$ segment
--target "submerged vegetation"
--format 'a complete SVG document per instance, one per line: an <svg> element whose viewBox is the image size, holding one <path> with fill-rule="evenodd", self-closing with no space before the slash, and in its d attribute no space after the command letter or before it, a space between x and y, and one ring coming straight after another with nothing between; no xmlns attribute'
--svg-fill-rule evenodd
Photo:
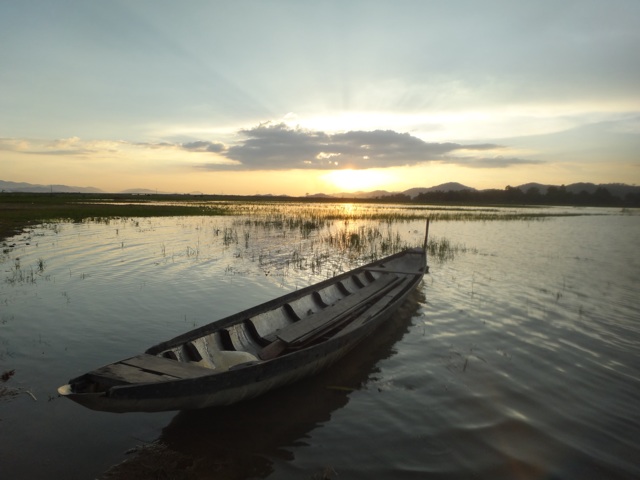
<svg viewBox="0 0 640 480"><path fill-rule="evenodd" d="M172 216L197 216L240 215L246 217L248 222L259 222L268 223L275 228L295 228L309 234L331 220L374 220L382 222L390 222L414 220L428 217L435 221L535 220L561 215L584 215L580 211L559 213L550 208L531 208L521 207L499 208L492 206L453 205L440 200L430 204L402 199L397 204L386 198L379 201L350 200L346 203L333 199L277 197L250 197L183 195L86 194L58 193L45 194L27 193L1 193L0 195L0 238L5 238L21 231L24 227L45 222L68 221L77 222L121 218Z"/></svg>
<svg viewBox="0 0 640 480"><path fill-rule="evenodd" d="M168 255L165 241L160 245L161 257L158 263L181 257L196 261L219 257L221 252L212 250L214 243L232 254L233 261L224 269L227 274L238 274L242 266L238 260L247 259L257 264L264 274L286 276L291 269L329 276L353 267L421 244L424 238L423 225L427 218L432 222L542 221L551 217L599 214L595 210L519 207L418 205L414 203L371 203L363 202L343 203L321 200L256 197L221 197L178 195L23 194L18 193L0 193L0 237L6 238L36 224L49 225L56 234L63 223L100 223L116 226L116 237L120 227L151 228L141 226L145 217L173 217L198 230L197 240ZM46 259L38 258L35 264L24 265L19 259L9 260L14 246L4 241L1 262L7 264L5 281L10 284L35 284L38 280L49 278L45 275ZM431 236L427 246L430 259L437 262L452 261L457 254L470 251L465 245L454 244L447 239ZM186 217L197 217L202 220L185 222ZM120 249L125 249L125 241L118 239Z"/></svg>
<svg viewBox="0 0 640 480"><path fill-rule="evenodd" d="M422 243L424 221L428 218L433 222L542 221L550 217L584 215L594 215L594 210L520 207L419 205L412 203L381 203L359 202L343 203L327 200L260 197L223 197L180 195L132 195L0 193L0 237L7 238L32 225L50 225L56 234L63 222L112 224L123 228L127 225L140 229L145 217L174 217L199 230L197 240L170 255L164 242L160 246L161 262L180 256L195 261L206 259L213 243L232 253L233 259L248 259L258 264L265 275L286 274L291 269L330 276L358 264L374 260ZM6 269L6 282L12 284L36 283L40 279L45 278L46 259L38 258L35 264L23 265L18 258ZM430 258L439 262L453 260L456 254L470 251L465 245L453 244L448 239L431 236L427 245ZM2 246L2 263L11 262L9 254L14 246L5 241ZM234 261L225 268L227 273L238 274L239 262ZM194 223L183 221L187 217L202 218ZM118 240L121 249L125 249L125 241ZM405 226L414 232L408 236Z"/></svg>

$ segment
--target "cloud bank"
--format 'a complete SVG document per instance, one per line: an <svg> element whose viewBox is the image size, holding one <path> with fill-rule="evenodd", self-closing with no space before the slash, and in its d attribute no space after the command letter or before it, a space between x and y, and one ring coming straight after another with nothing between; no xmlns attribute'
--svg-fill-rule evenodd
<svg viewBox="0 0 640 480"><path fill-rule="evenodd" d="M284 170L299 169L320 170L385 168L414 165L434 161L481 167L504 167L511 164L538 163L522 159L497 157L491 161L479 159L477 163L472 165L474 159L469 153L505 148L496 144L474 144L466 145L448 142L444 143L428 142L407 133L399 133L393 130L353 131L331 134L321 131L290 127L283 123L274 124L267 122L252 128L240 130L241 142L227 148L216 142L199 141L180 145L185 151L213 152L235 162L231 165L224 165L214 162L199 166L209 170L229 169L244 170ZM463 151L465 156L458 159L455 154Z"/></svg>
<svg viewBox="0 0 640 480"><path fill-rule="evenodd" d="M192 162L199 170L220 171L260 171L365 169L410 166L432 162L459 165L474 168L504 168L512 165L535 164L542 162L499 155L490 158L486 154L507 148L493 143L471 144L427 142L408 133L401 133L391 130L356 130L330 134L322 131L291 127L283 123L266 122L238 132L240 139L235 144L227 145L219 141L197 140L182 143L168 142L149 143L139 142L81 140L77 137L44 142L9 139L0 139L0 149L26 154L74 157L108 156L119 157L142 155L166 162L172 158L174 163Z"/></svg>

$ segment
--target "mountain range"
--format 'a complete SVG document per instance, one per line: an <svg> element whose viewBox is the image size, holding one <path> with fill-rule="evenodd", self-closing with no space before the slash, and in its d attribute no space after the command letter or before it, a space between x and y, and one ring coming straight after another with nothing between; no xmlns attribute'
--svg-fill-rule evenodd
<svg viewBox="0 0 640 480"><path fill-rule="evenodd" d="M119 192L106 192L94 187L82 187L62 185L41 185L22 182L0 181L0 192L56 193L112 193L135 194L146 194L167 193L144 189L131 189ZM449 182L430 187L418 187L399 192L391 192L384 190L378 190L367 192L344 192L327 195L320 193L308 196L322 198L357 198L362 199L401 195L413 198L422 193L440 191L444 192L465 190L478 191L477 189L455 182ZM640 186L617 183L599 184L581 182L563 186L567 191L575 194L585 191L591 195L599 188L605 188L614 196L622 198L629 193L640 194ZM541 194L545 194L549 187L558 185L552 185L536 183L528 183L514 187L526 192L532 188L536 188Z"/></svg>
<svg viewBox="0 0 640 480"><path fill-rule="evenodd" d="M0 180L0 192L18 192L41 193L50 193L54 192L59 193L105 193L101 190L94 187L79 187L63 185L41 185L22 182L13 182Z"/></svg>
<svg viewBox="0 0 640 480"><path fill-rule="evenodd" d="M422 193L434 192L439 191L443 192L468 190L473 191L484 191L455 182L450 182L426 188L423 187L413 188L400 192L391 192L380 190L369 192L347 192L328 195L319 194L316 196L343 198L378 198L387 196L400 195L408 196L413 198ZM629 193L640 194L640 186L630 185L618 183L600 184L581 182L563 186L568 192L577 194L583 191L592 194L599 188L605 188L615 197L623 198ZM524 193L533 188L537 189L539 193L544 195L550 187L559 187L558 185L542 184L532 182L513 187L519 189Z"/></svg>

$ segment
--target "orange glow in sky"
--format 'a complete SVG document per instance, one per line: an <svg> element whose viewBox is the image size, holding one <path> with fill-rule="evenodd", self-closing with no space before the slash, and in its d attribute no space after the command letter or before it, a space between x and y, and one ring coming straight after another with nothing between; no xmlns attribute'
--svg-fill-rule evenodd
<svg viewBox="0 0 640 480"><path fill-rule="evenodd" d="M393 180L391 175L378 170L360 170L346 169L344 170L335 170L321 176L322 180L327 182L335 188L337 192L371 191L371 190L384 189L393 184Z"/></svg>
<svg viewBox="0 0 640 480"><path fill-rule="evenodd" d="M151 0L131 2L80 2L83 8L44 0L13 3L0 14L0 58L5 66L0 80L0 128L0 181L97 188L110 193L139 188L157 192L297 195L382 190L394 192L455 182L479 189L521 185L530 182L558 185L580 182L640 184L640 54L640 0L617 0L612 8L603 2L578 0L529 2L485 2L475 9L475 3L410 1L406 4L388 1L310 2L252 1L249 16L245 2L165 2L161 9Z"/></svg>

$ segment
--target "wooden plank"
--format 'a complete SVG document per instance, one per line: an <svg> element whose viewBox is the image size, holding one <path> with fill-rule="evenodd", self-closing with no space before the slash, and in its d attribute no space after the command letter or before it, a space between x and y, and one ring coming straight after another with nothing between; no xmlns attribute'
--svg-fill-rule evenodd
<svg viewBox="0 0 640 480"><path fill-rule="evenodd" d="M312 329L305 334L297 338L292 342L288 343L278 338L259 352L259 357L264 360L269 360L277 357L289 347L299 348L326 334L330 330L338 328L355 321L359 324L365 323L370 318L388 305L388 301L380 301L385 298L391 301L402 288L408 277L400 278L396 277L383 288L378 290L364 301L331 318L316 328Z"/></svg>
<svg viewBox="0 0 640 480"><path fill-rule="evenodd" d="M393 281L370 297L347 312L338 316L333 320L299 338L289 346L299 348L325 335L332 330L341 329L345 326L354 322L360 323L363 318L371 318L370 312L379 311L387 307L393 299L402 288L402 284L406 282L409 277L396 277Z"/></svg>
<svg viewBox="0 0 640 480"><path fill-rule="evenodd" d="M348 314L350 310L356 308L362 303L394 282L397 277L394 275L389 275L366 286L354 293L337 302L333 305L280 330L277 334L278 339L279 339L287 344L292 343L299 339L320 328L335 321L343 314Z"/></svg>
<svg viewBox="0 0 640 480"><path fill-rule="evenodd" d="M340 335L354 330L358 328L380 313L383 309L387 307L390 303L405 287L409 277L405 277L399 282L385 295L380 299L385 301L379 301L372 305L365 311L353 322L340 331Z"/></svg>
<svg viewBox="0 0 640 480"><path fill-rule="evenodd" d="M401 274L408 275L417 275L422 274L424 273L422 269L422 268L410 271L395 270L383 268L367 268L366 271L374 272L389 273Z"/></svg>
<svg viewBox="0 0 640 480"><path fill-rule="evenodd" d="M211 369L198 365L186 363L147 354L143 354L120 362L122 364L130 365L151 372L168 375L178 378L194 378L204 376L213 373Z"/></svg>
<svg viewBox="0 0 640 480"><path fill-rule="evenodd" d="M265 360L269 360L277 357L287 348L287 344L283 341L276 338L275 340L261 350L259 354L260 359Z"/></svg>
<svg viewBox="0 0 640 480"><path fill-rule="evenodd" d="M161 375L141 370L140 368L120 363L116 363L102 367L87 374L90 379L96 382L109 386L139 383L154 383L177 379L176 377Z"/></svg>

